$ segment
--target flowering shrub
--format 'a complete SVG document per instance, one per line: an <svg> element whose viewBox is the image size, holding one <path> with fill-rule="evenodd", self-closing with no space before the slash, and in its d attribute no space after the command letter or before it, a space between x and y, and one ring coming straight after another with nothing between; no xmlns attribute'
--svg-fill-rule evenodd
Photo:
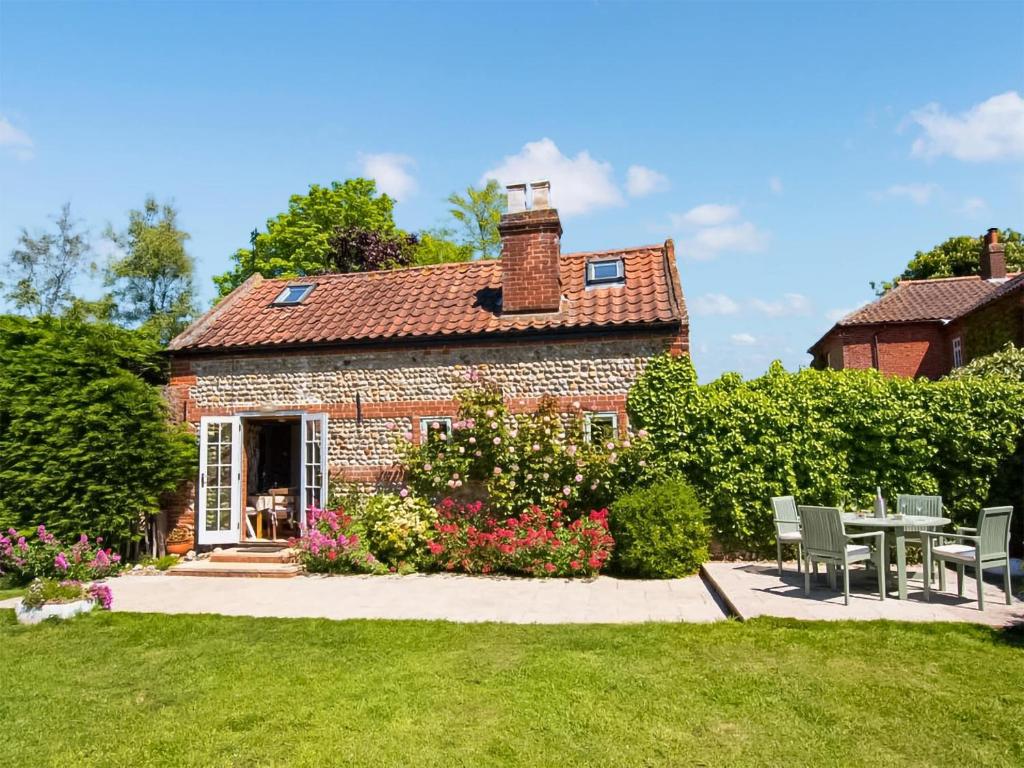
<svg viewBox="0 0 1024 768"><path fill-rule="evenodd" d="M472 573L504 573L560 577L596 575L607 563L615 543L608 530L607 510L602 509L570 521L565 516L566 501L562 500L550 514L536 504L515 517L499 518L486 511L481 501L462 503L447 497L439 504L433 539L427 543L435 563L444 570Z"/></svg>
<svg viewBox="0 0 1024 768"><path fill-rule="evenodd" d="M584 415L575 402L573 414L561 414L556 400L544 399L533 413L510 415L499 387L476 382L459 393L459 412L449 435L440 421L430 424L419 445L412 444L412 435L407 432L401 444L406 481L417 494L435 503L448 496L464 500L481 499L497 517L512 517L531 507L554 508L563 502L571 517L608 506L623 488L651 474L650 446L643 433L631 439L608 438L595 445L584 440Z"/></svg>
<svg viewBox="0 0 1024 768"><path fill-rule="evenodd" d="M112 594L110 588L103 584L84 584L78 580L61 580L45 578L34 580L27 590L22 600L24 607L35 608L48 604L55 604L72 602L80 600L91 600L105 610L110 610L112 603Z"/></svg>
<svg viewBox="0 0 1024 768"><path fill-rule="evenodd" d="M385 571L384 566L366 549L351 518L340 509L327 510L311 507L299 538L290 540L290 546L296 550L299 561L309 573L375 573Z"/></svg>
<svg viewBox="0 0 1024 768"><path fill-rule="evenodd" d="M427 544L433 533L433 525L438 515L430 505L403 489L400 495L383 493L369 496L358 519L363 525L365 542L369 550L380 560L389 567L402 572L415 570L429 560Z"/></svg>
<svg viewBox="0 0 1024 768"><path fill-rule="evenodd" d="M51 578L84 581L103 578L115 574L121 567L121 556L102 546L102 536L92 540L83 533L74 545L67 547L40 525L34 538L22 536L13 528L9 529L6 535L0 534L0 575L7 575L22 583L39 578Z"/></svg>

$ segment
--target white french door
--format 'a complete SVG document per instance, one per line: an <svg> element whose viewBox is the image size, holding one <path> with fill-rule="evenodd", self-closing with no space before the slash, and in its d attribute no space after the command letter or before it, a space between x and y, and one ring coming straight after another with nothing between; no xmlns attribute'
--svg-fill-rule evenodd
<svg viewBox="0 0 1024 768"><path fill-rule="evenodd" d="M314 414L303 413L301 417L301 457L300 500L301 504L300 521L305 525L307 510L311 507L322 509L326 503L328 474L327 469L327 415L322 413Z"/></svg>
<svg viewBox="0 0 1024 768"><path fill-rule="evenodd" d="M238 543L240 539L241 477L241 422L238 416L225 417L202 417L200 425L200 467L197 539L199 545Z"/></svg>

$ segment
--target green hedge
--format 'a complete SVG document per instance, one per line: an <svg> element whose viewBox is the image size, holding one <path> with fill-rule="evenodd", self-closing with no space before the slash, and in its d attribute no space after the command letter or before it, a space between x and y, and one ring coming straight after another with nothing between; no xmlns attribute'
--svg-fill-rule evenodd
<svg viewBox="0 0 1024 768"><path fill-rule="evenodd" d="M889 499L900 493L941 493L958 523L973 521L984 503L1018 503L1001 479L1012 469L1024 429L1024 386L1003 377L982 377L934 382L883 376L875 371L786 371L776 362L763 377L744 382L737 374L727 374L709 385L699 386L689 358L663 356L652 361L629 394L629 409L633 425L645 428L667 469L686 475L708 506L716 536L727 549L764 551L774 539L770 497L793 493L801 503L868 507L877 485Z"/></svg>
<svg viewBox="0 0 1024 768"><path fill-rule="evenodd" d="M160 389L165 374L156 344L137 333L104 324L89 324L49 319L32 320L0 315L0 526L26 530L41 525L65 541L74 541L83 533L104 536L106 545L121 548L138 538L146 516L157 512L160 493L173 490L190 471L196 455L195 440L170 424Z"/></svg>
<svg viewBox="0 0 1024 768"><path fill-rule="evenodd" d="M708 548L711 530L707 522L707 510L703 507L691 485L681 478L673 478L631 491L613 502L610 518L611 531L615 540L614 561L617 570L624 575L646 578L679 578L696 573L702 563L708 559Z"/></svg>

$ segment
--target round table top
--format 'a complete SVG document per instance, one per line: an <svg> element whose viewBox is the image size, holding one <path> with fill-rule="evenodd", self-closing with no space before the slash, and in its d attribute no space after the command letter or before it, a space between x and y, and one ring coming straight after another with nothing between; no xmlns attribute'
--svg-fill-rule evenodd
<svg viewBox="0 0 1024 768"><path fill-rule="evenodd" d="M883 518L874 517L873 513L861 517L851 513L844 513L842 517L844 525L869 528L939 527L952 523L951 519L943 517L913 516L909 515L897 516L890 516Z"/></svg>

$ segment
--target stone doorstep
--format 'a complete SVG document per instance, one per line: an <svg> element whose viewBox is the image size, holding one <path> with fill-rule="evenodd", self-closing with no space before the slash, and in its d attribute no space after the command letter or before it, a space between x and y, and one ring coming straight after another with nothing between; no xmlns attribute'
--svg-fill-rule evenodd
<svg viewBox="0 0 1024 768"><path fill-rule="evenodd" d="M297 576L301 573L301 567L297 564L286 562L249 562L241 561L215 562L211 560L186 562L167 569L167 575L182 576L271 578L289 578Z"/></svg>

